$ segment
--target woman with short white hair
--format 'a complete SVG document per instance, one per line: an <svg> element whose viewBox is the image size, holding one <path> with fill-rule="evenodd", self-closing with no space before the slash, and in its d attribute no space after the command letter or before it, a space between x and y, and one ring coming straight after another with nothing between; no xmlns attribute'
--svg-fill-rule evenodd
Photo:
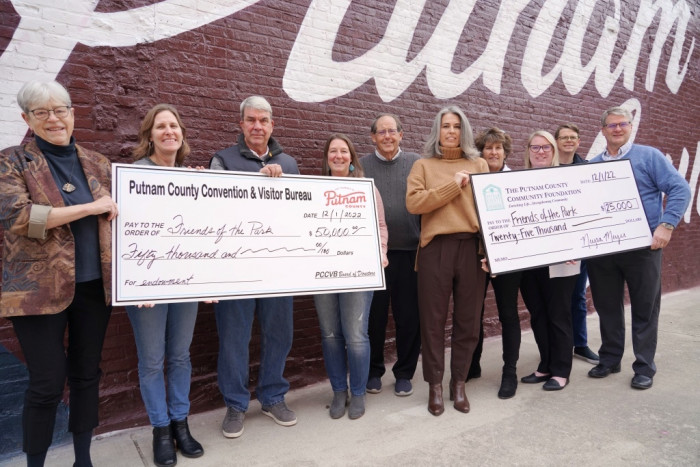
<svg viewBox="0 0 700 467"><path fill-rule="evenodd" d="M4 230L3 276L0 316L11 320L29 371L29 382L23 409L23 447L29 467L43 465L52 439L57 409L67 378L69 390L69 430L73 435L75 466L91 466L90 447L93 430L98 424L98 410L101 351L111 311L111 221L119 212L111 196L111 165L109 160L100 154L77 145L73 136L75 117L69 93L58 82L32 82L25 83L17 95L23 118L34 134L28 143L3 150L0 159L0 222ZM68 346L63 345L67 329Z"/></svg>

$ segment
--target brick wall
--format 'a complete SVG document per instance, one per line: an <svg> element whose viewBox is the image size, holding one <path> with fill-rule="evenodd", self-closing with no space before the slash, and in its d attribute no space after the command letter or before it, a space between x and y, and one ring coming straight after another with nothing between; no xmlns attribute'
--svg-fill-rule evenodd
<svg viewBox="0 0 700 467"><path fill-rule="evenodd" d="M164 101L177 106L187 126L192 153L189 163L206 165L213 152L234 142L238 131L238 103L250 94L266 95L274 108L275 136L297 160L303 174L319 174L323 144L329 132L347 132L362 154L372 150L368 124L378 111L400 114L404 124L403 149L420 152L435 113L444 105L457 104L464 109L475 131L498 125L514 138L514 152L507 164L521 169L527 135L537 129L554 130L559 123L571 120L582 128L581 154L600 152L599 119L604 108L622 104L635 109L636 141L661 148L691 183L694 195L689 215L682 221L664 255L663 285L666 292L700 284L700 223L695 193L700 162L700 80L695 39L700 37L699 5L690 0L648 2L623 0L617 13L614 2L572 1L481 0L472 11L467 1L389 2L326 0L257 1L244 8L236 2L211 1L207 11L197 9L198 2L180 1L182 12L170 1L100 1L95 11L71 1L71 12L44 1L31 8L0 0L0 72L5 90L0 90L0 136L5 147L23 140L26 130L14 101L16 90L28 79L57 79L69 88L76 111L75 139L83 145L98 150L115 162L128 162L141 118L152 105ZM130 327L124 309L115 309L105 345L101 408L103 431L147 423L138 390L135 352ZM286 373L295 388L324 377L318 328L311 298L295 298L295 338ZM216 384L216 331L211 306L201 305L193 345L193 410L199 411L222 405ZM0 343L14 355L22 358L9 323L0 319ZM499 332L493 297L489 291L485 320L488 336ZM259 354L258 338L252 342L251 356ZM414 4L404 11L396 8L402 3ZM258 362L253 362L251 378L255 378Z"/></svg>

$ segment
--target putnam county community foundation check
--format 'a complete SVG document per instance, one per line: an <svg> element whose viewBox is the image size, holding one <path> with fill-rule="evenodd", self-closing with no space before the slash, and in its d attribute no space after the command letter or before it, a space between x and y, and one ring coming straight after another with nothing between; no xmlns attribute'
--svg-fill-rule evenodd
<svg viewBox="0 0 700 467"><path fill-rule="evenodd" d="M113 164L112 196L119 206L119 216L113 221L112 272L113 305L120 305L278 296L381 289L385 288L373 181L368 179L287 175L275 178L253 173L214 171Z"/></svg>
<svg viewBox="0 0 700 467"><path fill-rule="evenodd" d="M647 247L651 245L652 237L629 160L472 175L471 181L491 274L502 273Z"/></svg>

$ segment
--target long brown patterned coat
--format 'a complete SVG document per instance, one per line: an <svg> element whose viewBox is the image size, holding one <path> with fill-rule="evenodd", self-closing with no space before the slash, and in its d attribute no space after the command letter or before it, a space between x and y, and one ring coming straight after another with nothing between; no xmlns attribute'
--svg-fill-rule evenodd
<svg viewBox="0 0 700 467"><path fill-rule="evenodd" d="M25 145L8 148L0 154L0 222L4 230L4 242L0 317L8 317L59 313L69 306L73 298L75 286L75 240L68 224L45 230L42 225L51 207L61 207L65 206L45 158L34 141ZM94 199L111 194L111 165L108 159L96 152L88 150L76 145L78 156ZM111 302L111 227L106 214L98 216L98 225L102 276L107 304Z"/></svg>

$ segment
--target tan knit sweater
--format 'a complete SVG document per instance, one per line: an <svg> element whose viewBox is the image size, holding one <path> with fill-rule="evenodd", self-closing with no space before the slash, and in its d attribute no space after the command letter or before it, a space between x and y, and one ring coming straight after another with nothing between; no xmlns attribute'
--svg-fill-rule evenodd
<svg viewBox="0 0 700 467"><path fill-rule="evenodd" d="M490 171L484 158L469 160L462 157L461 149L442 149L443 157L422 159L415 162L409 175L407 183L406 205L409 212L421 215L421 225L420 246L424 247L437 235L464 232L476 233L480 230L470 184L461 189L454 179L454 174L459 171L466 170L471 173L485 173Z"/></svg>

